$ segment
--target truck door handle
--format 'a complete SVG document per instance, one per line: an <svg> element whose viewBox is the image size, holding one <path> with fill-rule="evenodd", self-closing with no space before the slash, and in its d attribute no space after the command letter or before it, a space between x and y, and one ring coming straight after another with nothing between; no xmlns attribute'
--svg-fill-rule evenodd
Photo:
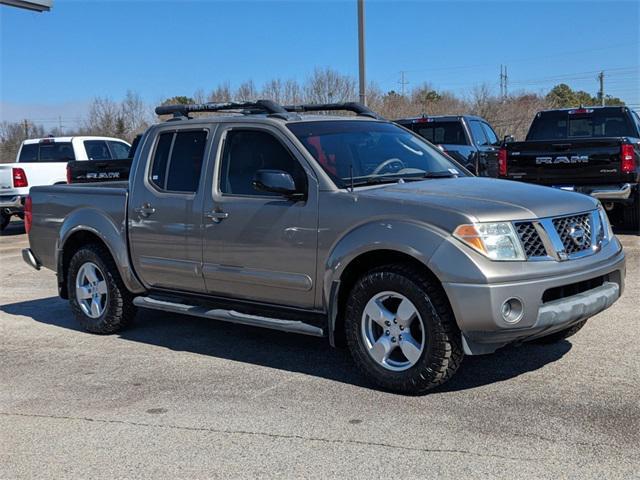
<svg viewBox="0 0 640 480"><path fill-rule="evenodd" d="M210 219L215 223L219 223L223 220L229 217L229 215L227 212L213 211L205 214L206 217Z"/></svg>
<svg viewBox="0 0 640 480"><path fill-rule="evenodd" d="M148 217L154 213L157 210L148 203L146 203L139 207L134 209L135 212L139 215L143 217Z"/></svg>

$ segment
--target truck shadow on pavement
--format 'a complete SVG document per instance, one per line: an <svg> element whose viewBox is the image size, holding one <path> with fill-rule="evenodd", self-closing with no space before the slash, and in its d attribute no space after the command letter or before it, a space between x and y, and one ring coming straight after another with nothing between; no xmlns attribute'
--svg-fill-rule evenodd
<svg viewBox="0 0 640 480"><path fill-rule="evenodd" d="M332 349L325 339L233 324L224 322L147 310L139 310L135 324L117 334L123 340L153 345L177 351L182 351L316 376L340 382L368 388L374 388L356 370L346 349ZM571 348L571 342L564 341L551 345L540 345L528 344L518 347L507 347L491 355L466 357L461 368L451 381L435 390L432 394L465 390L511 379L528 372L535 371L563 357ZM83 332L73 316L66 302L56 297L51 297L0 306L0 311L13 315L31 317L34 321L56 327Z"/></svg>

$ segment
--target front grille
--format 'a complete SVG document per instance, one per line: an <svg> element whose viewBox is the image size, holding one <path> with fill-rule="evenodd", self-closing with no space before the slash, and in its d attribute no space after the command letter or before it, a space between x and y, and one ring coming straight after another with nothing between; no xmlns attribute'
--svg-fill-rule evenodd
<svg viewBox="0 0 640 480"><path fill-rule="evenodd" d="M548 256L541 238L532 222L522 222L515 224L516 231L522 243L525 254L527 258Z"/></svg>
<svg viewBox="0 0 640 480"><path fill-rule="evenodd" d="M565 217L557 218L553 219L553 224L564 246L565 250L568 255L574 254L590 248L592 243L591 226L591 218L590 214L581 214Z"/></svg>

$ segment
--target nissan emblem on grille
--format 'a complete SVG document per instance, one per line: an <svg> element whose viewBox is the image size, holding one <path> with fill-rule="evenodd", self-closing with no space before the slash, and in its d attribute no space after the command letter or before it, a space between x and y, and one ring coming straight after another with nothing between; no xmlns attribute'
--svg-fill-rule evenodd
<svg viewBox="0 0 640 480"><path fill-rule="evenodd" d="M553 219L553 224L561 240L567 254L569 255L580 252L591 247L592 242L591 233L591 219L589 214L581 214L572 216Z"/></svg>

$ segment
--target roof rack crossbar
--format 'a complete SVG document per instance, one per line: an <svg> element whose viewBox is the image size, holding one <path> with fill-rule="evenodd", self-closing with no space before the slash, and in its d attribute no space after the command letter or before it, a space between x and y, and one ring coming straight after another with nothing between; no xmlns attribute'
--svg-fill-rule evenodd
<svg viewBox="0 0 640 480"><path fill-rule="evenodd" d="M283 108L289 112L302 112L325 111L350 111L362 116L365 116L373 118L380 118L377 114L362 104L355 102L346 102L342 103L312 104L288 105Z"/></svg>
<svg viewBox="0 0 640 480"><path fill-rule="evenodd" d="M204 112L213 112L235 110L248 113L286 114L287 110L280 105L270 100L258 100L254 102L233 102L215 103L193 104L164 105L156 107L155 112L158 115L188 116L189 113Z"/></svg>

